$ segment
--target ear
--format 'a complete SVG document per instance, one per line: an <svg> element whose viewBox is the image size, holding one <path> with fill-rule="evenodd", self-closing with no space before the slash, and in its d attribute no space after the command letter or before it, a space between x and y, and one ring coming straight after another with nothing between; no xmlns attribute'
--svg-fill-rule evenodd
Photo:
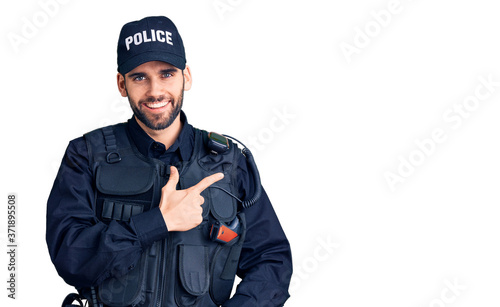
<svg viewBox="0 0 500 307"><path fill-rule="evenodd" d="M186 91L190 89L192 84L192 77L191 75L190 68L187 64L184 70L183 69L184 79L184 90Z"/></svg>
<svg viewBox="0 0 500 307"><path fill-rule="evenodd" d="M118 73L117 76L117 83L118 89L122 97L128 97L126 89L125 80L124 76L120 73Z"/></svg>

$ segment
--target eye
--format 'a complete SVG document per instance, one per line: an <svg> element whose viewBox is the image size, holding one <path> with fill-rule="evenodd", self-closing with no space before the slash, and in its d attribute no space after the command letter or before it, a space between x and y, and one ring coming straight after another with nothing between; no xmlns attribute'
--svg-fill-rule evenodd
<svg viewBox="0 0 500 307"><path fill-rule="evenodd" d="M137 76L132 79L135 81L140 81L145 80L145 77L143 76Z"/></svg>
<svg viewBox="0 0 500 307"><path fill-rule="evenodd" d="M164 78L168 78L172 77L172 73L163 73L162 76Z"/></svg>

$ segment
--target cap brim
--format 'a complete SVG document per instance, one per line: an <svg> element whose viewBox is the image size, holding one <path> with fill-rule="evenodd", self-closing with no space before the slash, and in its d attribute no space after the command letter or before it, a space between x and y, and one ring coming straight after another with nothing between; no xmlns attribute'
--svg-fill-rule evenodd
<svg viewBox="0 0 500 307"><path fill-rule="evenodd" d="M136 67L147 62L154 61L160 61L168 63L176 67L181 70L184 70L186 65L185 59L181 57L174 54L164 52L164 51L160 52L156 51L148 51L150 52L145 52L137 55L129 59L125 62L118 66L118 72L124 75L132 70Z"/></svg>

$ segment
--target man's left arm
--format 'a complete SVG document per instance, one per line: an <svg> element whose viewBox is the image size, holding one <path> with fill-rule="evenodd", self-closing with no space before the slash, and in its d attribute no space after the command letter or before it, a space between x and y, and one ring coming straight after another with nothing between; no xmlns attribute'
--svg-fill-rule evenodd
<svg viewBox="0 0 500 307"><path fill-rule="evenodd" d="M269 199L263 188L262 194L257 202L251 207L243 210L246 218L247 231L239 262L237 275L243 279L238 286L235 295L223 305L224 307L269 306L282 306L289 296L288 289L292 272L292 259L290 246ZM249 180L242 183L247 187L246 191L253 194L254 188Z"/></svg>

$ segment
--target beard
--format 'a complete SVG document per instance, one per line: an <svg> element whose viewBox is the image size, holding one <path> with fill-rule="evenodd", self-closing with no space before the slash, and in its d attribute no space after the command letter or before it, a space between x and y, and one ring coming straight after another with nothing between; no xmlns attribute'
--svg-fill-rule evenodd
<svg viewBox="0 0 500 307"><path fill-rule="evenodd" d="M141 100L137 103L131 99L127 92L128 99L133 112L137 119L143 123L147 127L153 130L162 130L168 128L174 121L180 113L183 103L183 99L184 85L177 97L169 97L161 96L156 98L154 97L149 97L146 99ZM145 112L140 109L144 103L148 103L161 102L167 100L171 100L172 110L170 113L166 113L153 115L148 116Z"/></svg>

